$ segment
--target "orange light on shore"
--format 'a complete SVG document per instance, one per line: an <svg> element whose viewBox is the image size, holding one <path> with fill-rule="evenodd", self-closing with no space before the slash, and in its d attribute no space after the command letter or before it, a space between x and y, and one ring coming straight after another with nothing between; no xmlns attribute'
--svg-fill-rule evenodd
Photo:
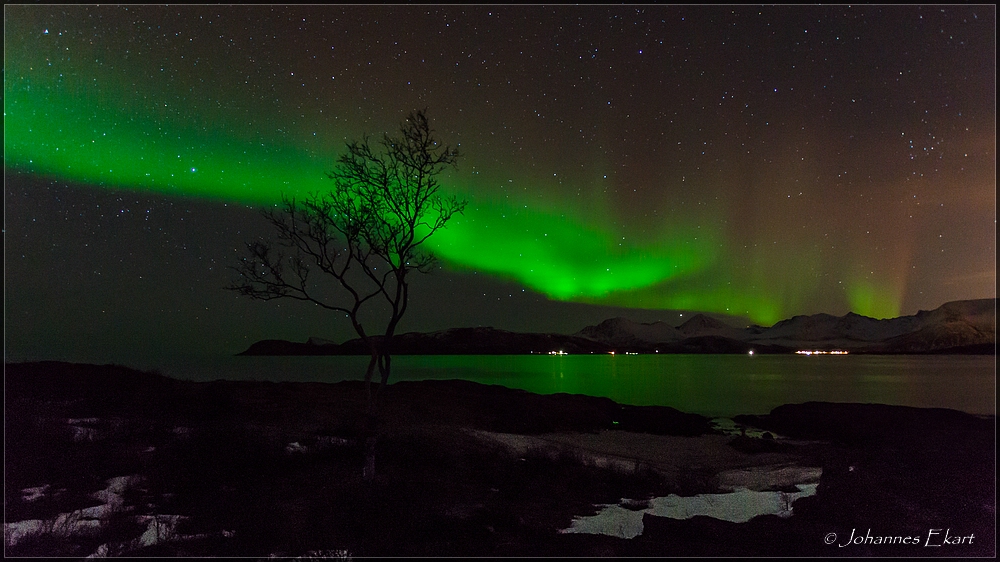
<svg viewBox="0 0 1000 562"><path fill-rule="evenodd" d="M795 352L796 354L805 355L824 355L828 354L833 355L846 355L850 352L843 350L834 350L830 351L814 350L800 350Z"/></svg>

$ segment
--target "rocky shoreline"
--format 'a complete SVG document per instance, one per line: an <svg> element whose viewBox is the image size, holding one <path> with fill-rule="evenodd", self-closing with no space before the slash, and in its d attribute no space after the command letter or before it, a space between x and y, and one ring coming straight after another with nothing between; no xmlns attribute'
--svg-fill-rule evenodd
<svg viewBox="0 0 1000 562"><path fill-rule="evenodd" d="M767 416L737 416L727 428L708 418L663 407L624 406L607 399L575 395L544 395L463 381L399 382L385 391L377 450L377 480L370 486L361 481L361 423L365 405L364 383L187 382L121 367L50 363L5 364L5 555L85 557L89 555L302 557L407 556L995 556L995 417L983 418L955 411L862 404L811 403L778 407ZM718 513L729 492L788 503L739 523ZM565 532L603 510L626 516L633 532ZM817 480L810 495L799 485L803 475Z"/></svg>

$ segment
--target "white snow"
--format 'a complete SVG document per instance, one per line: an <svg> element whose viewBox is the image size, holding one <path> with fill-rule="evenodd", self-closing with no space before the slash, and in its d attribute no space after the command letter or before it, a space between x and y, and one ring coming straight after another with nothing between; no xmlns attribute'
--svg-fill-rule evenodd
<svg viewBox="0 0 1000 562"><path fill-rule="evenodd" d="M83 427L75 425L70 425L70 429L72 430L74 442L89 441L97 440L98 432L96 428L88 427Z"/></svg>
<svg viewBox="0 0 1000 562"><path fill-rule="evenodd" d="M26 537L41 533L46 521L34 519L32 520L26 520L10 523L4 523L4 540L5 546L11 546L15 545Z"/></svg>
<svg viewBox="0 0 1000 562"><path fill-rule="evenodd" d="M722 520L739 523L745 522L757 516L772 514L782 517L792 516L792 503L798 498L815 495L818 484L803 484L798 486L798 492L785 492L777 491L763 492L740 488L731 493L713 494L701 494L691 497L683 497L672 495L651 500L650 511L652 515L677 519L687 519L697 516L706 516Z"/></svg>
<svg viewBox="0 0 1000 562"><path fill-rule="evenodd" d="M741 435L752 438L762 438L764 433L770 433L775 440L784 440L784 437L764 430L738 424L730 418L715 418L710 420L713 428L725 434L734 436Z"/></svg>
<svg viewBox="0 0 1000 562"><path fill-rule="evenodd" d="M762 515L776 515L783 518L791 516L793 511L792 504L800 498L815 495L822 469L807 467L759 467L755 469L725 472L718 475L723 487L735 490L727 493L706 494L684 497L672 494L668 496L650 499L645 509L628 509L621 504L637 504L634 500L623 499L620 504L605 504L597 506L601 510L595 515L574 518L569 528L558 531L562 533L579 533L602 534L628 539L638 536L643 532L643 516L647 514L654 516L683 520L698 516L705 516L730 522L741 523ZM747 487L787 486L790 479L810 482L796 484L797 492L751 490Z"/></svg>
<svg viewBox="0 0 1000 562"><path fill-rule="evenodd" d="M179 537L176 531L176 527L181 520L187 519L187 517L176 515L155 515L153 516L143 516L137 517L137 522L142 523L147 523L147 527L143 534L137 539L137 544L141 546L150 546L162 542L173 540Z"/></svg>
<svg viewBox="0 0 1000 562"><path fill-rule="evenodd" d="M636 511L624 508L616 504L599 504L600 510L596 515L574 518L570 527L559 531L561 533L574 533L603 534L621 538L630 539L640 535L644 528L642 520L645 513L649 512L648 509Z"/></svg>
<svg viewBox="0 0 1000 562"><path fill-rule="evenodd" d="M125 509L122 495L126 490L139 484L142 480L140 476L132 475L112 478L106 481L108 487L90 496L105 503L99 505L59 514L55 518L47 520L28 520L4 524L5 546L11 547L28 537L38 535L49 535L61 537L96 534L112 514ZM46 489L48 485L40 488Z"/></svg>
<svg viewBox="0 0 1000 562"><path fill-rule="evenodd" d="M25 488L21 490L22 498L23 502L34 502L44 497L50 488L49 484L42 485L44 486Z"/></svg>

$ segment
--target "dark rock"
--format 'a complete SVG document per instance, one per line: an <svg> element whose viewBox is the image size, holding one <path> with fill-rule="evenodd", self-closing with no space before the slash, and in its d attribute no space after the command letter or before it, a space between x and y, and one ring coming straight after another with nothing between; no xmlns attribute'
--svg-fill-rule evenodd
<svg viewBox="0 0 1000 562"><path fill-rule="evenodd" d="M737 416L733 419L739 423L770 430L781 435L805 439L821 439L849 444L866 443L900 443L923 442L945 433L979 433L993 430L992 421L954 410L922 408L873 404L854 404L810 402L802 404L784 405L774 409L768 416Z"/></svg>
<svg viewBox="0 0 1000 562"><path fill-rule="evenodd" d="M948 410L862 404L809 403L777 407L767 416L736 416L738 422L818 443L786 445L783 441L734 437L730 446L747 453L797 451L823 469L817 495L796 501L792 518L765 516L737 524L700 516L681 521L645 515L643 535L631 540L555 533L598 503L624 502L625 509L643 509L645 498L685 492L684 474L674 481L595 469L567 457L505 456L470 436L465 429L528 433L617 429L690 436L708 429L708 419L667 408L623 406L608 399L566 394L546 395L464 381L399 382L385 389L378 446L380 478L374 486L361 485L363 452L357 441L366 406L363 383L278 383L247 381L190 382L119 367L48 362L5 365L5 484L7 521L40 518L94 505L89 495L110 477L136 473L148 478L147 490L134 500L192 517L190 533L208 532L215 538L161 544L137 553L161 556L261 556L282 551L297 554L334 547L348 549L353 556L772 556L995 556L995 420ZM930 529L950 529L952 534L976 536L974 543L949 550L897 545L864 545L844 549L824 542L825 535L836 532L841 540L869 529L874 535L927 535ZM86 557L106 536L84 548L62 540L25 544L6 554ZM66 417L97 418L79 423L107 431L106 439L75 443L65 434ZM45 484L65 494L26 504L20 490ZM284 455L288 443L306 444L307 454ZM132 539L143 529L121 528L116 536ZM178 428L192 428L187 439L176 438Z"/></svg>
<svg viewBox="0 0 1000 562"><path fill-rule="evenodd" d="M757 439L741 435L736 437L728 443L729 446L741 452L750 454L771 453L784 453L792 451L795 447L777 442L773 440Z"/></svg>

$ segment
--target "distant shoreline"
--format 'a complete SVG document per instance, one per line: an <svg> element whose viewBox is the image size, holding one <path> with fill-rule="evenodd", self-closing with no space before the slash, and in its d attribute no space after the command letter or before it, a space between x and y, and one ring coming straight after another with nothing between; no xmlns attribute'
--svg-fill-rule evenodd
<svg viewBox="0 0 1000 562"><path fill-rule="evenodd" d="M661 346L657 348L624 346L611 350L564 352L563 355L580 355L619 354L747 354L751 351L756 355L786 355L795 354L800 350L836 351L843 348L818 345L795 348L778 346L756 346L734 341L721 342L685 341L678 344ZM235 356L361 356L370 354L360 346L343 344L313 344L280 340L260 340ZM996 355L996 343L982 343L922 351L894 351L857 349L848 351L853 355ZM404 351L396 352L393 356L422 355L556 355L545 351L524 351L501 348L458 350L436 346L429 346L421 350L408 345Z"/></svg>
<svg viewBox="0 0 1000 562"><path fill-rule="evenodd" d="M696 314L677 327L664 322L638 323L625 318L612 318L569 335L550 333L518 333L491 327L455 328L427 333L410 332L393 336L391 350L392 355L492 355L636 353L645 354L786 354L803 351L844 352L856 354L902 355L947 354L996 355L996 302L996 298L947 302L933 311L921 311L914 315L880 320L851 313L838 317L826 314L793 317L768 327L752 326L737 328L704 314ZM272 339L257 341L239 355L368 355L370 347L357 338L339 344L314 337L303 343Z"/></svg>

